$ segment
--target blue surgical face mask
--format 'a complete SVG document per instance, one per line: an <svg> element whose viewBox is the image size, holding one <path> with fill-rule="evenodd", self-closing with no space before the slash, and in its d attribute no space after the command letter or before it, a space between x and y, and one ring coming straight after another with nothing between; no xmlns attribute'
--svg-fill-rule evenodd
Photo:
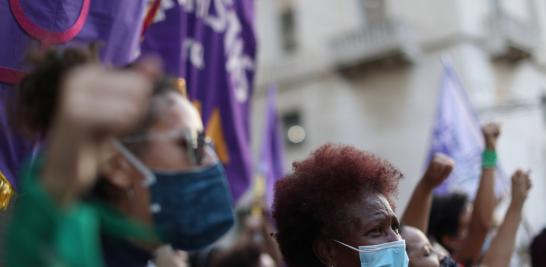
<svg viewBox="0 0 546 267"><path fill-rule="evenodd" d="M164 242L170 244L173 248L188 251L201 249L213 243L225 234L232 226L234 222L234 217L231 198L224 170L221 164L217 163L189 171L165 172L151 171L129 151L120 144L117 144L118 149L136 169L144 175L146 183L150 190L151 200L150 208L154 219L154 226L160 237Z"/></svg>
<svg viewBox="0 0 546 267"><path fill-rule="evenodd" d="M360 246L357 248L348 245L339 241L335 240L334 241L359 253L361 267L408 267L409 263L409 258L406 252L405 247L405 241L403 240L385 243L383 244L367 246Z"/></svg>

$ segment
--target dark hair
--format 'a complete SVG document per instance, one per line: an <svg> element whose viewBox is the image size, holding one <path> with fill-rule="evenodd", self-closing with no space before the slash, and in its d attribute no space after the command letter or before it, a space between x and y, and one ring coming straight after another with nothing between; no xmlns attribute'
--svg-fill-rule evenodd
<svg viewBox="0 0 546 267"><path fill-rule="evenodd" d="M16 97L10 108L10 121L14 123L21 132L31 138L42 137L46 134L50 127L56 111L60 91L60 87L67 73L80 66L90 63L98 61L97 46L93 44L88 47L71 47L61 50L62 49L49 48L45 50L34 50L28 54L27 61L33 66L32 71L25 75L16 87Z"/></svg>
<svg viewBox="0 0 546 267"><path fill-rule="evenodd" d="M442 196L434 196L433 199L431 211L429 219L429 224L428 233L429 237L440 243L449 250L451 250L442 243L442 236L454 236L458 233L460 225L460 218L468 202L468 195L461 193L452 193Z"/></svg>
<svg viewBox="0 0 546 267"><path fill-rule="evenodd" d="M314 240L322 236L332 236L339 235L344 229L349 215L344 211L348 204L355 203L364 193L376 193L384 195L391 203L402 174L388 162L367 152L359 150L351 146L327 144L319 148L303 161L293 163L293 172L277 182L275 188L275 197L273 207L273 216L276 221L278 232L276 236L282 253L288 266L304 266L308 267L323 266L312 250Z"/></svg>
<svg viewBox="0 0 546 267"><path fill-rule="evenodd" d="M530 246L531 262L533 267L539 267L546 266L546 228L544 229L543 229L541 233L534 238Z"/></svg>

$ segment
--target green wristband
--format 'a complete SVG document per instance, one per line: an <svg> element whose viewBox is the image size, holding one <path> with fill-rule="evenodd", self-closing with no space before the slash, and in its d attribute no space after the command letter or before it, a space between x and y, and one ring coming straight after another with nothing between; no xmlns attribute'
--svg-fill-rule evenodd
<svg viewBox="0 0 546 267"><path fill-rule="evenodd" d="M497 159L497 155L496 151L492 150L487 150L486 148L482 154L482 168L494 168L496 167Z"/></svg>

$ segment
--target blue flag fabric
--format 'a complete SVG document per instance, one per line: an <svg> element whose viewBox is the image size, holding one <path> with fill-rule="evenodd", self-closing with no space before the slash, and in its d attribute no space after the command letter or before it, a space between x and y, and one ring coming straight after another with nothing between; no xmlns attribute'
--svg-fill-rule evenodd
<svg viewBox="0 0 546 267"><path fill-rule="evenodd" d="M455 168L450 176L439 186L435 190L435 194L444 194L455 191L467 193L473 199L478 189L481 172L481 165L482 155L484 148L484 141L479 120L453 67L448 63L443 61L444 68L442 82L440 90L435 124L434 126L432 142L429 154L429 161L435 153L442 153L451 157L455 162ZM506 177L501 169L497 166L496 175L496 191L497 195L504 193L508 185Z"/></svg>
<svg viewBox="0 0 546 267"><path fill-rule="evenodd" d="M251 152L249 125L249 105L253 84L256 46L254 36L254 0L214 0L192 1L161 0L160 7L154 17L154 23L148 26L143 36L142 49L143 54L148 53L157 54L163 59L166 72L185 79L189 96L201 113L207 133L215 143L219 157L225 166L232 193L235 201L249 188L252 177L253 167Z"/></svg>
<svg viewBox="0 0 546 267"><path fill-rule="evenodd" d="M283 164L284 156L282 133L280 128L278 110L276 100L277 88L273 86L268 89L266 112L266 118L261 150L260 165L259 170L266 179L266 202L269 208L273 204L274 188L275 182L284 176L284 171Z"/></svg>

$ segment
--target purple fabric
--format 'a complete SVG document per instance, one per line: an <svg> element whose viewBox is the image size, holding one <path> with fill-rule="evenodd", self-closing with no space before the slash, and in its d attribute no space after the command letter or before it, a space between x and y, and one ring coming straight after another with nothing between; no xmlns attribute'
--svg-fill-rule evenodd
<svg viewBox="0 0 546 267"><path fill-rule="evenodd" d="M276 181L284 176L284 170L283 166L284 158L283 141L279 122L278 110L276 100L277 87L271 87L268 92L267 100L266 123L264 130L262 144L260 162L260 172L266 177L266 202L269 208L273 204L274 186Z"/></svg>
<svg viewBox="0 0 546 267"><path fill-rule="evenodd" d="M253 0L224 1L216 0L194 1L183 1L163 0L155 22L148 29L144 36L142 47L143 53L156 53L163 59L167 73L184 78L191 99L199 103L204 122L208 129L216 109L219 113L221 118L221 132L216 132L226 144L229 160L224 162L235 202L248 187L252 173L252 160L250 146L249 123L249 101L251 97L254 73L255 53L255 44L253 24ZM222 140L215 140L218 146Z"/></svg>
<svg viewBox="0 0 546 267"><path fill-rule="evenodd" d="M455 169L445 182L435 189L435 194L444 194L455 191L465 192L473 199L477 191L481 172L481 158L484 147L484 142L479 121L457 76L453 68L445 62L442 83L440 90L436 121L433 132L431 148L429 154L429 161L434 154L439 152L450 156L455 162ZM497 194L501 194L505 192L508 185L506 177L501 168L497 167L496 176L496 190Z"/></svg>
<svg viewBox="0 0 546 267"><path fill-rule="evenodd" d="M15 177L17 177L22 161L33 151L34 143L18 135L11 126L8 120L8 101L14 97L15 91L12 86L6 85L0 83L0 160L0 172L9 180L12 185L16 186L16 182Z"/></svg>
<svg viewBox="0 0 546 267"><path fill-rule="evenodd" d="M28 18L37 25L55 32L61 32L73 25L77 18L82 6L83 1L79 0L73 1L66 0L64 1L45 1L41 5L36 5L34 0L19 0Z"/></svg>
<svg viewBox="0 0 546 267"><path fill-rule="evenodd" d="M84 26L75 38L62 46L88 43L94 41L102 41L101 60L117 66L127 64L137 58L139 50L139 43L141 24L146 3L146 0L92 0L88 16ZM12 184L16 185L17 174L23 160L32 153L34 145L31 141L25 140L12 130L7 119L6 103L11 102L15 94L13 85L0 83L0 136L0 171L5 174ZM9 68L24 71L29 69L24 62L25 54L32 43L40 43L25 32L18 24L14 17L8 1L0 1L0 39L2 43L2 49L0 49L0 67ZM83 0L20 0L26 17L35 24L52 32L61 32L70 27L77 18L82 6Z"/></svg>

